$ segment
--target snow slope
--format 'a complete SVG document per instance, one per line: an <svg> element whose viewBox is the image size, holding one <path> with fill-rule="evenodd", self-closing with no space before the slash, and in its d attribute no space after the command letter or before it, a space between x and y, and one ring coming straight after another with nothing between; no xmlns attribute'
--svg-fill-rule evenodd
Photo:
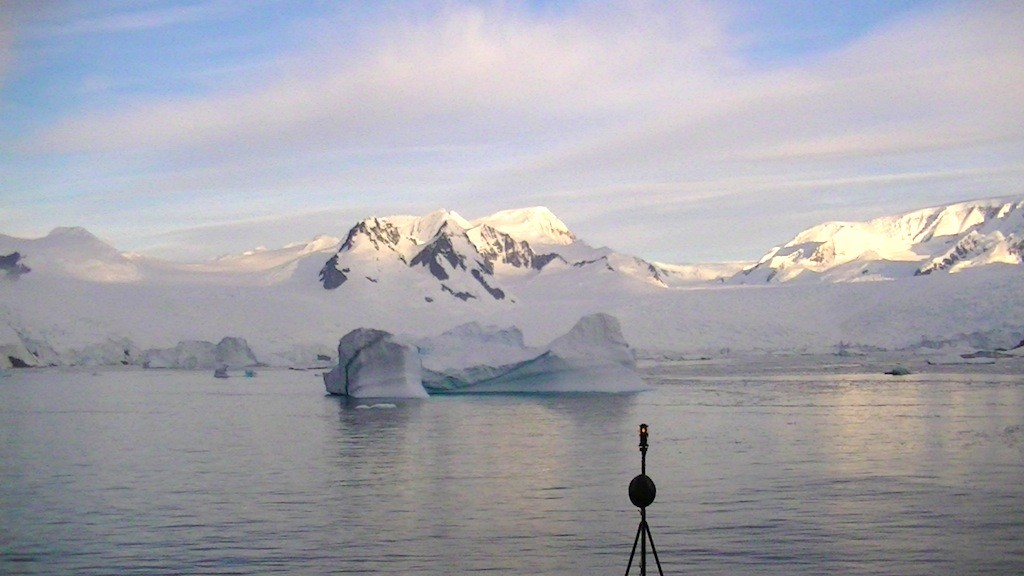
<svg viewBox="0 0 1024 576"><path fill-rule="evenodd" d="M45 275L59 278L64 277L101 283L122 283L138 281L142 278L143 272L131 256L120 252L81 227L61 227L53 230L46 237L35 239L20 239L0 234L0 256L17 251L23 256L23 262L31 268L34 275Z"/></svg>
<svg viewBox="0 0 1024 576"><path fill-rule="evenodd" d="M39 240L0 236L0 257L18 251L30 272L0 277L0 366L9 365L11 355L33 364L92 364L125 360L125 350L170 349L185 341L218 342L226 336L245 338L259 362L275 365L311 365L318 356L335 355L339 337L360 326L422 337L468 323L517 327L525 343L532 347L566 333L580 317L601 311L619 318L624 336L636 349L690 352L746 351L832 351L841 345L885 348L1012 347L1024 339L1024 266L1019 265L1023 200L995 199L928 209L865 223L825 224L811 229L728 282L721 282L741 264L661 265L586 244L544 208L514 210L471 221L449 211L363 220L341 237L318 237L308 243L192 264L170 263L124 254L81 229L59 229ZM344 274L346 280L329 289L330 270Z"/></svg>

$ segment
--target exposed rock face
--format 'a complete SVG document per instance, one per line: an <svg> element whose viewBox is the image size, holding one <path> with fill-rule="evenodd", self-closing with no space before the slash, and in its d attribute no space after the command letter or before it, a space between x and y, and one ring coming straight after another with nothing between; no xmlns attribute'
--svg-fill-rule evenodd
<svg viewBox="0 0 1024 576"><path fill-rule="evenodd" d="M475 244L481 255L490 263L500 262L516 268L540 270L551 261L561 257L556 254L549 254L537 255L527 241L518 241L508 234L499 231L488 225L481 225L477 231Z"/></svg>
<svg viewBox="0 0 1024 576"><path fill-rule="evenodd" d="M435 236L434 240L423 248L410 262L410 266L426 266L432 275L439 280L448 280L450 276L447 269L456 270L467 270L466 257L459 253L454 246L452 240L452 234L445 223ZM449 267L443 266L446 261Z"/></svg>
<svg viewBox="0 0 1024 576"><path fill-rule="evenodd" d="M424 268L440 285L441 291L463 301L489 296L496 300L505 299L505 292L497 285L491 261L479 252L467 233L468 223L456 214L439 211L421 218L397 218L402 226L388 220L376 218L365 220L353 227L338 252L328 260L320 271L319 277L324 289L336 289L351 279L353 267L371 270L361 275L373 283L393 281L401 270ZM484 289L474 288L474 283Z"/></svg>
<svg viewBox="0 0 1024 576"><path fill-rule="evenodd" d="M0 272L3 272L7 278L16 280L20 276L31 271L31 269L21 262L21 254L17 251L7 255L0 256Z"/></svg>
<svg viewBox="0 0 1024 576"><path fill-rule="evenodd" d="M346 273L350 271L348 268L342 270L338 269L338 255L336 254L325 263L319 274L319 278L324 288L330 290L337 288L343 284L348 279Z"/></svg>
<svg viewBox="0 0 1024 576"><path fill-rule="evenodd" d="M397 247L403 236L396 226L384 219L372 218L356 224L349 232L340 250L352 250L362 241L368 242L375 250L388 250L397 251Z"/></svg>
<svg viewBox="0 0 1024 576"><path fill-rule="evenodd" d="M555 262L584 269L595 262L609 271L660 286L667 286L662 271L644 260L617 254L606 248L596 249L579 240L546 208L534 208L504 211L470 222L452 211L438 210L424 216L396 216L366 219L354 226L336 253L319 270L319 281L325 289L336 289L345 284L361 283L361 279L383 286L415 287L422 292L408 296L430 302L436 301L438 291L464 302L492 303L496 301L517 302L502 283L536 275ZM437 283L422 281L425 274Z"/></svg>
<svg viewBox="0 0 1024 576"><path fill-rule="evenodd" d="M495 300L501 300L505 298L505 292L499 288L491 286L485 277L484 273L477 269L473 269L471 274Z"/></svg>
<svg viewBox="0 0 1024 576"><path fill-rule="evenodd" d="M332 256L324 265L319 272L319 279L325 289L332 290L342 286L349 278L350 268L340 263L340 255L350 252L387 252L392 253L394 257L403 262L405 257L399 248L402 235L399 229L393 224L385 219L371 218L356 224L349 232L337 253Z"/></svg>
<svg viewBox="0 0 1024 576"><path fill-rule="evenodd" d="M462 291L458 291L454 290L445 284L441 284L441 291L450 294L454 297L460 300L465 301L476 298L476 296L469 292Z"/></svg>

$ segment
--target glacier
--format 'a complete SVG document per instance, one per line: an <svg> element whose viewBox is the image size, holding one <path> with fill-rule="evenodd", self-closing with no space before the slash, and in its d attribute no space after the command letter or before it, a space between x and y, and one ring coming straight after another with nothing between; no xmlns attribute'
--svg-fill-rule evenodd
<svg viewBox="0 0 1024 576"><path fill-rule="evenodd" d="M0 369L16 367L20 368L27 367L36 367L41 365L39 358L31 352L25 344L24 338L9 326L0 324Z"/></svg>
<svg viewBox="0 0 1024 576"><path fill-rule="evenodd" d="M338 350L338 365L323 376L327 393L361 398L422 398L437 394L635 392L648 389L636 370L634 353L623 336L618 319L604 313L595 313L581 318L569 332L540 348L527 347L518 328L485 327L475 322L464 324L435 337L414 339L374 329L362 328L354 330L340 340Z"/></svg>
<svg viewBox="0 0 1024 576"><path fill-rule="evenodd" d="M0 367L128 365L208 366L208 343L177 358L173 343L216 341L226 334L245 337L259 363L282 367L322 367L333 359L339 336L363 325L420 338L469 323L517 327L532 345L565 334L577 319L599 310L620 320L623 333L639 354L828 353L847 348L902 350L912 354L968 353L1014 347L1024 335L1024 197L979 200L880 218L864 223L830 222L808 230L762 261L680 265L651 262L585 243L545 208L517 209L470 221L444 209L427 215L368 218L351 229L347 238L321 235L310 241L197 263L170 262L122 252L81 228L57 228L44 238L22 239L0 234L0 254L28 269L14 276L0 270ZM497 368L540 356L545 348L523 352L524 345L512 342L508 358L477 367L465 377L438 368L439 346L421 367L429 384L440 371L437 389L463 389Z"/></svg>

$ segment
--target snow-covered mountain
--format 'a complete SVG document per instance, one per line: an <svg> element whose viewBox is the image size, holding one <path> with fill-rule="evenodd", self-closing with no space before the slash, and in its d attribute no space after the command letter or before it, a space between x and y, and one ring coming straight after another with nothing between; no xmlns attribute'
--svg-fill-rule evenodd
<svg viewBox="0 0 1024 576"><path fill-rule="evenodd" d="M335 251L340 243L338 238L325 235L318 236L308 242L294 244L278 249L257 249L236 255L228 255L208 262L192 263L178 263L149 258L136 254L122 252L81 227L64 227L55 229L46 236L36 239L23 239L0 234L0 256L19 252L21 264L30 268L34 276L115 284L195 284L262 285L276 284L307 272L298 270L302 263L311 259L321 261L325 254Z"/></svg>
<svg viewBox="0 0 1024 576"><path fill-rule="evenodd" d="M411 336L431 335L469 322L518 328L528 341L543 342L565 333L583 316L601 312L617 317L629 344L639 349L705 353L718 350L815 351L857 348L1013 347L1024 338L1024 266L1020 266L1024 199L999 199L955 204L862 223L832 223L813 227L757 263L661 264L587 244L546 208L513 209L471 221L444 209L422 216L367 217L338 237L326 236L278 249L261 249L200 263L173 263L121 252L81 228L61 228L38 240L0 236L0 368L13 356L35 364L142 363L148 350L176 350L182 342L217 342L227 337L244 337L261 363L305 366L334 353L339 338L353 328L368 327ZM888 279L885 283L853 280Z"/></svg>
<svg viewBox="0 0 1024 576"><path fill-rule="evenodd" d="M124 254L81 227L61 227L53 230L46 236L38 239L21 239L0 234L0 256L18 251L34 275L69 277L95 282L108 283L132 282L141 279L143 274L131 256Z"/></svg>
<svg viewBox="0 0 1024 576"><path fill-rule="evenodd" d="M470 222L454 211L438 210L422 217L402 216L364 219L352 228L336 253L320 268L319 277L324 289L344 291L353 284L383 284L402 289L411 297L418 296L429 302L444 298L513 302L515 298L508 285L522 282L524 277L533 277L548 269L587 269L595 267L629 278L661 286L665 285L657 268L643 260L618 254L608 249L595 249L575 237L562 222L545 207L504 211Z"/></svg>
<svg viewBox="0 0 1024 576"><path fill-rule="evenodd" d="M879 218L865 222L829 222L804 230L784 246L773 248L756 264L733 277L732 282L743 283L781 282L814 280L831 282L881 280L943 272L954 273L971 268L992 264L1020 265L1024 256L1024 198L973 201L923 209L900 215Z"/></svg>

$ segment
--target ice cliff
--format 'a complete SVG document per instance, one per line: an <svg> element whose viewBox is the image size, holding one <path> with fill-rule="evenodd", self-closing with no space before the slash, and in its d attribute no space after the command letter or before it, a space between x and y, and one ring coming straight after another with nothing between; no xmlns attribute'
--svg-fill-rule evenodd
<svg viewBox="0 0 1024 576"><path fill-rule="evenodd" d="M622 335L618 320L608 314L598 313L581 318L569 332L541 348L531 348L524 345L522 335L517 328L483 327L476 323L463 325L436 337L421 339L402 338L383 331L363 328L350 332L339 343L339 364L323 377L328 393L358 397L425 397L430 394L529 393L601 392L612 393L641 391L646 387L636 370L633 352Z"/></svg>

